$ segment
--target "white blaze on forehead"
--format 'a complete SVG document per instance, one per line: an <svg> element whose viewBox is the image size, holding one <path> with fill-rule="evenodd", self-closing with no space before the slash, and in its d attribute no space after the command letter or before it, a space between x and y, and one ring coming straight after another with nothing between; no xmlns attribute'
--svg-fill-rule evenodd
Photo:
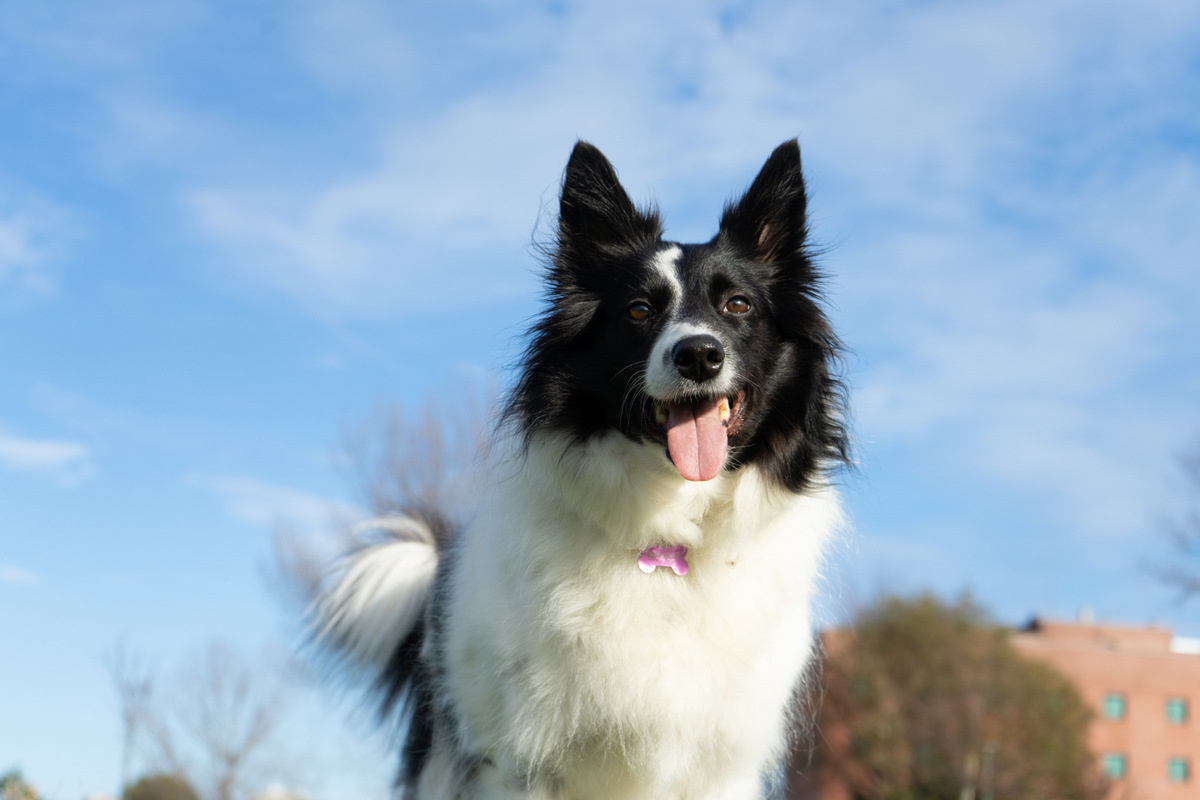
<svg viewBox="0 0 1200 800"><path fill-rule="evenodd" d="M651 263L652 268L665 279L670 286L672 291L673 305L677 307L683 295L683 288L677 272L678 261L682 254L682 249L677 245L671 245L655 253Z"/></svg>
<svg viewBox="0 0 1200 800"><path fill-rule="evenodd" d="M682 255L681 246L672 244L655 253L650 265L670 286L673 295L669 322L659 334L651 350L646 369L646 391L657 400L666 400L677 397L683 392L696 387L682 379L673 362L672 351L680 340L693 335L712 335L720 341L726 352L726 364L720 375L706 385L706 392L716 395L732 393L735 380L736 365L727 345L716 329L678 318L684 306L684 288L679 273L679 261Z"/></svg>

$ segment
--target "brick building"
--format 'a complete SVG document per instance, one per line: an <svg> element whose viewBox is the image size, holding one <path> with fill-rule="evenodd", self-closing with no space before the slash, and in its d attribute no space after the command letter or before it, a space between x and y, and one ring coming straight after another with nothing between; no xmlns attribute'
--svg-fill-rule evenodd
<svg viewBox="0 0 1200 800"><path fill-rule="evenodd" d="M1195 772L1200 763L1200 722L1194 718L1200 703L1200 640L1175 638L1169 629L1158 627L1138 628L1035 620L1024 629L1013 633L1012 642L1025 655L1047 661L1076 683L1085 701L1096 714L1089 733L1090 746L1113 785L1111 797L1122 800L1165 800L1200 797L1200 783Z"/></svg>
<svg viewBox="0 0 1200 800"><path fill-rule="evenodd" d="M1011 634L1011 642L1025 656L1050 663L1078 686L1082 698L1095 714L1089 733L1089 745L1111 783L1110 800L1169 800L1200 797L1200 718L1200 639L1177 638L1166 628L1098 625L1086 620L1074 624L1036 620ZM850 800L849 788L826 779L811 767L799 767L789 782L788 800ZM833 730L822 731L827 746L842 748L850 746L835 724ZM846 631L827 631L821 636L826 647L838 647Z"/></svg>

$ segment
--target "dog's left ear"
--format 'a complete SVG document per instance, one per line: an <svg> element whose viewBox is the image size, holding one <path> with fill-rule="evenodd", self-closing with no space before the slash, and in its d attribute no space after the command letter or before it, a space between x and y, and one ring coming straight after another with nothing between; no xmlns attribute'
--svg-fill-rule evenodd
<svg viewBox="0 0 1200 800"><path fill-rule="evenodd" d="M796 138L779 145L766 162L749 189L741 199L727 206L721 219L719 236L726 237L744 252L761 263L777 263L802 255L807 232L806 207L806 194L801 165L800 149Z"/></svg>

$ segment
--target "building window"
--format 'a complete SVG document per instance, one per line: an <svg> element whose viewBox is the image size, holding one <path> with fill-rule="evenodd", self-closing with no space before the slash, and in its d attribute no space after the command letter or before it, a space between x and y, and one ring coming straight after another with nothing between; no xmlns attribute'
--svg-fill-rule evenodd
<svg viewBox="0 0 1200 800"><path fill-rule="evenodd" d="M1125 718L1127 711L1125 693L1113 692L1106 695L1103 702L1103 717L1110 720L1121 720Z"/></svg>
<svg viewBox="0 0 1200 800"><path fill-rule="evenodd" d="M1173 783L1187 783L1190 777L1190 764L1188 759L1183 757L1177 757L1169 759L1167 772L1169 780Z"/></svg>
<svg viewBox="0 0 1200 800"><path fill-rule="evenodd" d="M1116 780L1125 778L1128 773L1128 759L1124 754L1110 753L1103 756L1103 769L1106 776L1110 779Z"/></svg>
<svg viewBox="0 0 1200 800"><path fill-rule="evenodd" d="M1188 704L1186 698L1176 697L1172 697L1167 699L1166 706L1166 717L1168 721L1173 724L1184 724L1188 718Z"/></svg>

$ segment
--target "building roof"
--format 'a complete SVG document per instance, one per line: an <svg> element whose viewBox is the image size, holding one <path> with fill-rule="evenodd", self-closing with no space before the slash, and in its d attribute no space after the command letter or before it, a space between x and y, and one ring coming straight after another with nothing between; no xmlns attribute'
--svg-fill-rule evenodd
<svg viewBox="0 0 1200 800"><path fill-rule="evenodd" d="M1025 649L1079 650L1083 651L1166 656L1200 656L1200 639L1174 636L1169 628L1155 625L1145 626L1102 625L1091 622L1063 622L1035 618L1013 633L1014 644Z"/></svg>

